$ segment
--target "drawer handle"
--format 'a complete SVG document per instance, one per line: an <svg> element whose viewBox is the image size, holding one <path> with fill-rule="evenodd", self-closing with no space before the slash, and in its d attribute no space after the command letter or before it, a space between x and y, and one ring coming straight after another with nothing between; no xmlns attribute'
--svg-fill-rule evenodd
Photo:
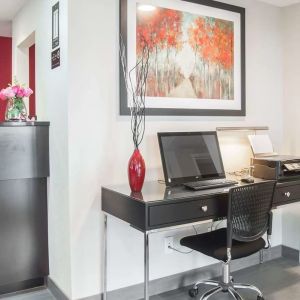
<svg viewBox="0 0 300 300"><path fill-rule="evenodd" d="M291 194L290 192L285 192L284 195L285 196L288 198L292 195Z"/></svg>
<svg viewBox="0 0 300 300"><path fill-rule="evenodd" d="M202 206L201 209L203 212L207 212L208 208L207 206Z"/></svg>

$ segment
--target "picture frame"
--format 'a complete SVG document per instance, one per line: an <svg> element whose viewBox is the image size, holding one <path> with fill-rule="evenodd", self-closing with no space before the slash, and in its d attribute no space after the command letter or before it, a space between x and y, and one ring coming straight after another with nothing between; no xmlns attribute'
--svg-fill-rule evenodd
<svg viewBox="0 0 300 300"><path fill-rule="evenodd" d="M147 87L146 104L146 115L169 116L246 116L246 81L245 50L245 8L209 0L187 0L183 1L163 0L120 0L120 35L126 48L128 69L132 68L138 60L138 50L141 45L146 44L151 53ZM130 100L128 96L121 61L120 63L120 115L130 115ZM156 11L152 15L143 13L141 6L145 7L145 12ZM169 26L173 26L172 32Z"/></svg>
<svg viewBox="0 0 300 300"><path fill-rule="evenodd" d="M60 43L59 30L59 2L56 3L56 4L52 6L52 49L54 49L58 47Z"/></svg>

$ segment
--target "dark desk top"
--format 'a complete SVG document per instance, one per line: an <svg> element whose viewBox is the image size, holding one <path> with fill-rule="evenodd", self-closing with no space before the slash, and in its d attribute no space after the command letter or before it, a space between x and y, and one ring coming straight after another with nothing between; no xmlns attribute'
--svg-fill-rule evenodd
<svg viewBox="0 0 300 300"><path fill-rule="evenodd" d="M107 189L126 197L142 202L146 203L150 203L169 200L185 199L215 195L227 194L229 190L229 187L216 188L197 191L190 190L182 186L172 187L166 187L164 183L160 183L157 181L153 181L149 182L145 182L143 189L141 193L135 193L131 192L128 182L127 184L117 185L104 187L102 188ZM263 181L259 179L254 180L257 182ZM244 183L239 182L240 185Z"/></svg>

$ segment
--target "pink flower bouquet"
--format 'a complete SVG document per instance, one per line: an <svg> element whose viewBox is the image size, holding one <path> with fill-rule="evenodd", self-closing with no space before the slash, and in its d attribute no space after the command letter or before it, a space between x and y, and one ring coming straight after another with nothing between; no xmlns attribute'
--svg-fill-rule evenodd
<svg viewBox="0 0 300 300"><path fill-rule="evenodd" d="M33 94L33 91L29 88L27 88L18 84L13 85L15 86L10 85L6 88L1 90L0 93L0 99L3 100L8 100L6 111L5 119L8 121L26 121L27 119L27 113L26 106L24 102L24 98L26 98Z"/></svg>
<svg viewBox="0 0 300 300"><path fill-rule="evenodd" d="M21 98L28 97L33 94L33 92L30 88L26 88L22 86L18 85L13 85L15 86L9 86L6 88L1 90L0 93L0 99L3 100L7 100L13 98Z"/></svg>

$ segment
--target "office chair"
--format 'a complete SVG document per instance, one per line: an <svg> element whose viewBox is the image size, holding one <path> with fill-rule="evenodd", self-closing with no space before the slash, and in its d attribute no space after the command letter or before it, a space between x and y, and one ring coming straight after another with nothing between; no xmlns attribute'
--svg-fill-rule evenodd
<svg viewBox="0 0 300 300"><path fill-rule="evenodd" d="M270 246L269 237L272 232L272 214L271 210L276 181L269 181L232 188L229 192L229 196L227 222L227 227L206 233L185 237L179 242L184 246L219 260L223 262L222 273L222 282L209 280L197 282L189 292L191 297L196 297L198 293L198 287L202 284L214 287L201 296L200 300L206 300L217 293L224 292L229 293L235 300L244 300L236 290L243 289L249 289L255 291L258 295L256 300L264 300L262 292L254 286L246 284L241 284L235 283L230 275L230 261L236 259L246 257L260 251L266 247L265 241L262 237L267 231L268 235L268 243Z"/></svg>

